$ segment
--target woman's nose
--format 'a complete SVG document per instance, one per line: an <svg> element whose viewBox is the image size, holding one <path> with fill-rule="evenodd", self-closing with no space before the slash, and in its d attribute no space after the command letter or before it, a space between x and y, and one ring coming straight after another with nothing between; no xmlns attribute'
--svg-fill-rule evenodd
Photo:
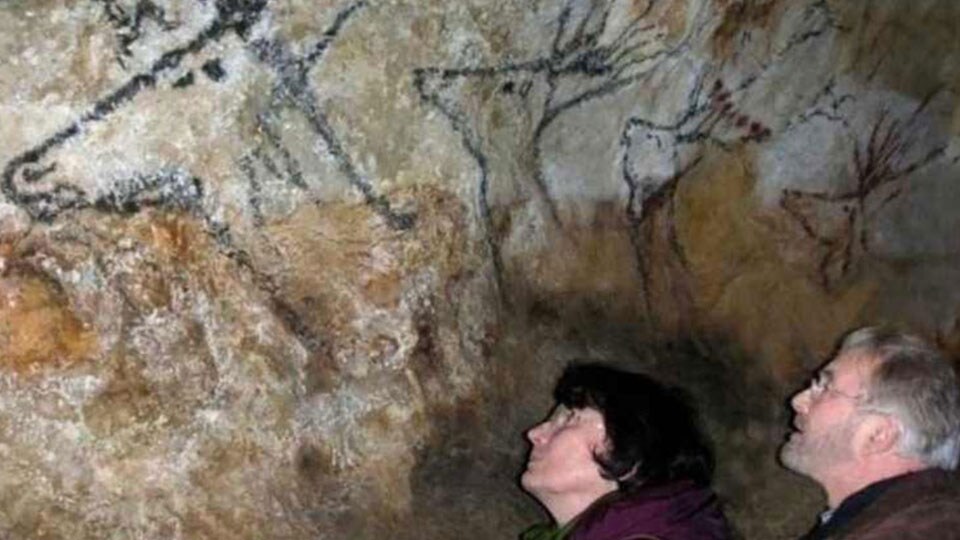
<svg viewBox="0 0 960 540"><path fill-rule="evenodd" d="M796 394L795 394L791 400L791 405L794 411L800 413L806 413L809 407L810 401L810 389L808 388Z"/></svg>
<svg viewBox="0 0 960 540"><path fill-rule="evenodd" d="M546 430L546 423L540 423L533 427L528 430L526 434L527 437L530 442L535 445L541 444L545 440Z"/></svg>

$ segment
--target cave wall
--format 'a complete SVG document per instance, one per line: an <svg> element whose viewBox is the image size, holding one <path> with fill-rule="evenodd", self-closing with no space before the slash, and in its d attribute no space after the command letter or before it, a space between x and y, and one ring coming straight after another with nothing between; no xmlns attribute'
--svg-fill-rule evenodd
<svg viewBox="0 0 960 540"><path fill-rule="evenodd" d="M886 322L907 326L960 353L960 183L960 6L950 0L881 3L864 0L353 0L8 0L0 4L0 500L1 538L465 538L508 538L541 515L514 483L525 453L521 432L546 410L554 377L572 357L614 361L689 387L699 400L720 458L717 484L744 538L788 538L804 529L820 503L814 488L780 470L772 458L786 421L784 400L826 355L841 332L859 324Z"/></svg>

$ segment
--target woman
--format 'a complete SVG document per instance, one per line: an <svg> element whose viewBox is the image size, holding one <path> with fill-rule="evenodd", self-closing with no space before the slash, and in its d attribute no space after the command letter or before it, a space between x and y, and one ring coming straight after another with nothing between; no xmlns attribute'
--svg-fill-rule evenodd
<svg viewBox="0 0 960 540"><path fill-rule="evenodd" d="M679 540L732 538L715 493L709 487L713 466L711 451L698 427L696 413L679 390L667 388L647 376L596 364L573 364L566 369L553 392L557 404L549 418L526 433L533 446L520 484L547 509L554 523L536 526L521 535L522 540L628 540L638 539Z"/></svg>

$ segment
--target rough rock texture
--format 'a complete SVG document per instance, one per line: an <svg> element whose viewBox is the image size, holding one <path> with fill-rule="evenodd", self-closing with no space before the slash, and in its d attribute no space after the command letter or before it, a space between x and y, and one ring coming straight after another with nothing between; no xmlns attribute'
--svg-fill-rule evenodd
<svg viewBox="0 0 960 540"><path fill-rule="evenodd" d="M960 99L960 5L952 0L879 3L866 0L202 0L10 0L0 3L0 499L0 539L509 538L539 515L514 484L525 453L521 431L547 409L554 377L572 357L614 360L684 385L698 396L721 460L717 483L740 534L749 539L789 538L805 528L820 502L810 485L779 470L772 457L785 426L785 398L828 353L839 333L861 323L906 324L960 353Z"/></svg>

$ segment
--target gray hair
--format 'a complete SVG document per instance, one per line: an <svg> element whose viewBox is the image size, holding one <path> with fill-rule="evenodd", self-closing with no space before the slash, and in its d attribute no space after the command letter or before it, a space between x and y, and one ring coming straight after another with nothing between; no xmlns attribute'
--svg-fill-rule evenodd
<svg viewBox="0 0 960 540"><path fill-rule="evenodd" d="M866 327L848 334L841 344L837 355L853 351L865 354L878 362L872 370L863 409L889 414L899 421L902 431L899 452L917 458L930 467L952 470L957 468L960 457L960 387L955 369L938 350L917 336L879 327Z"/></svg>

